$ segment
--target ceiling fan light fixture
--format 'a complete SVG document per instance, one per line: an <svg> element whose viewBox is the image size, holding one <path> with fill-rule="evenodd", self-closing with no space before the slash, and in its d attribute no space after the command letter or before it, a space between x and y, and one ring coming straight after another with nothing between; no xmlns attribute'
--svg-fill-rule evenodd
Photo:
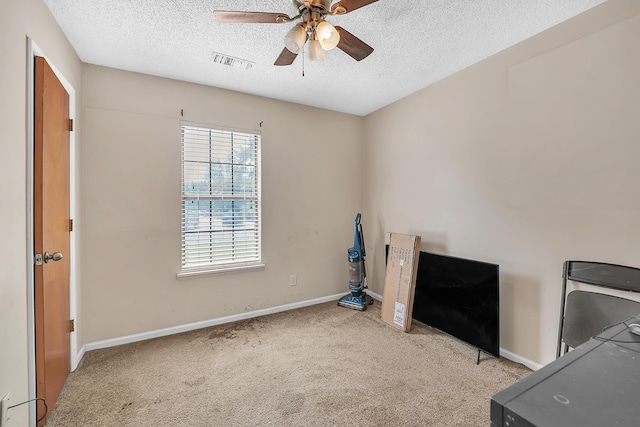
<svg viewBox="0 0 640 427"><path fill-rule="evenodd" d="M306 27L302 25L296 25L288 32L284 39L284 43L287 49L293 53L298 54L305 43L307 38L307 34Z"/></svg>
<svg viewBox="0 0 640 427"><path fill-rule="evenodd" d="M214 18L221 23L285 23L297 21L287 32L284 38L284 47L274 63L275 66L291 65L303 48L309 40L309 58L313 60L323 60L326 52L337 47L356 61L360 61L366 58L373 52L373 48L340 26L334 26L325 21L325 17L348 13L376 2L379 0L292 0L296 13L294 17L284 13L264 12L234 11L214 10Z"/></svg>
<svg viewBox="0 0 640 427"><path fill-rule="evenodd" d="M309 58L312 60L316 61L320 60L324 60L325 56L325 52L321 45L319 41L314 39L310 41L309 46Z"/></svg>
<svg viewBox="0 0 640 427"><path fill-rule="evenodd" d="M340 35L333 25L325 21L321 21L316 27L316 32L318 40L323 49L328 51L336 47L340 40Z"/></svg>

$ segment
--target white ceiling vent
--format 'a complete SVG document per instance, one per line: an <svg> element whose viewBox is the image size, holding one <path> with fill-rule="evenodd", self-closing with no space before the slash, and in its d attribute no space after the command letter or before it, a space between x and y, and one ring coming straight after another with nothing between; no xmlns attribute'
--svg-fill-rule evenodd
<svg viewBox="0 0 640 427"><path fill-rule="evenodd" d="M244 70L250 70L255 64L255 62L250 61L238 58L213 51L212 54L211 59L213 62L225 65Z"/></svg>

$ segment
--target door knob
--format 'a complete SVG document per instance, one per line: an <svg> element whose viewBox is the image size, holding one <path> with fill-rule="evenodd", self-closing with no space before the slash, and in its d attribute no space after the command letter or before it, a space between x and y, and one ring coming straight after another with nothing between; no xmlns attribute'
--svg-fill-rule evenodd
<svg viewBox="0 0 640 427"><path fill-rule="evenodd" d="M47 263L51 260L54 261L58 261L62 259L63 258L63 254L59 252L54 252L56 253L51 254L47 251L46 253L45 251L44 259L45 263Z"/></svg>

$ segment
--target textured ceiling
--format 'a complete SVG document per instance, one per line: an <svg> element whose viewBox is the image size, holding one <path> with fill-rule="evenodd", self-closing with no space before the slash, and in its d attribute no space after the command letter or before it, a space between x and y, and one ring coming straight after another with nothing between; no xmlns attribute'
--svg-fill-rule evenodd
<svg viewBox="0 0 640 427"><path fill-rule="evenodd" d="M276 67L273 63L283 48L283 37L294 24L220 24L213 19L213 10L284 12L291 17L296 13L291 0L44 0L83 62L218 87L358 115L365 115L378 109L603 2L605 0L431 0L415 1L381 0L342 16L328 16L329 23L341 26L373 47L375 51L367 59L357 62L338 49L327 52L325 61L311 61L299 55L292 66ZM216 63L212 59L214 51L256 63L248 71Z"/></svg>

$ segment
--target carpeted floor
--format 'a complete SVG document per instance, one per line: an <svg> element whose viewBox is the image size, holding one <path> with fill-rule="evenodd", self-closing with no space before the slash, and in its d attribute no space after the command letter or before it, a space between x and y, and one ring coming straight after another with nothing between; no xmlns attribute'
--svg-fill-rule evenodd
<svg viewBox="0 0 640 427"><path fill-rule="evenodd" d="M408 335L397 330L380 320L380 302L376 303L363 313L328 303L244 321L87 353L76 371L71 374L47 423L47 427L96 426L388 426L488 426L490 396L530 373L528 367L482 354L480 365L476 365L477 351L464 343L416 322Z"/></svg>

